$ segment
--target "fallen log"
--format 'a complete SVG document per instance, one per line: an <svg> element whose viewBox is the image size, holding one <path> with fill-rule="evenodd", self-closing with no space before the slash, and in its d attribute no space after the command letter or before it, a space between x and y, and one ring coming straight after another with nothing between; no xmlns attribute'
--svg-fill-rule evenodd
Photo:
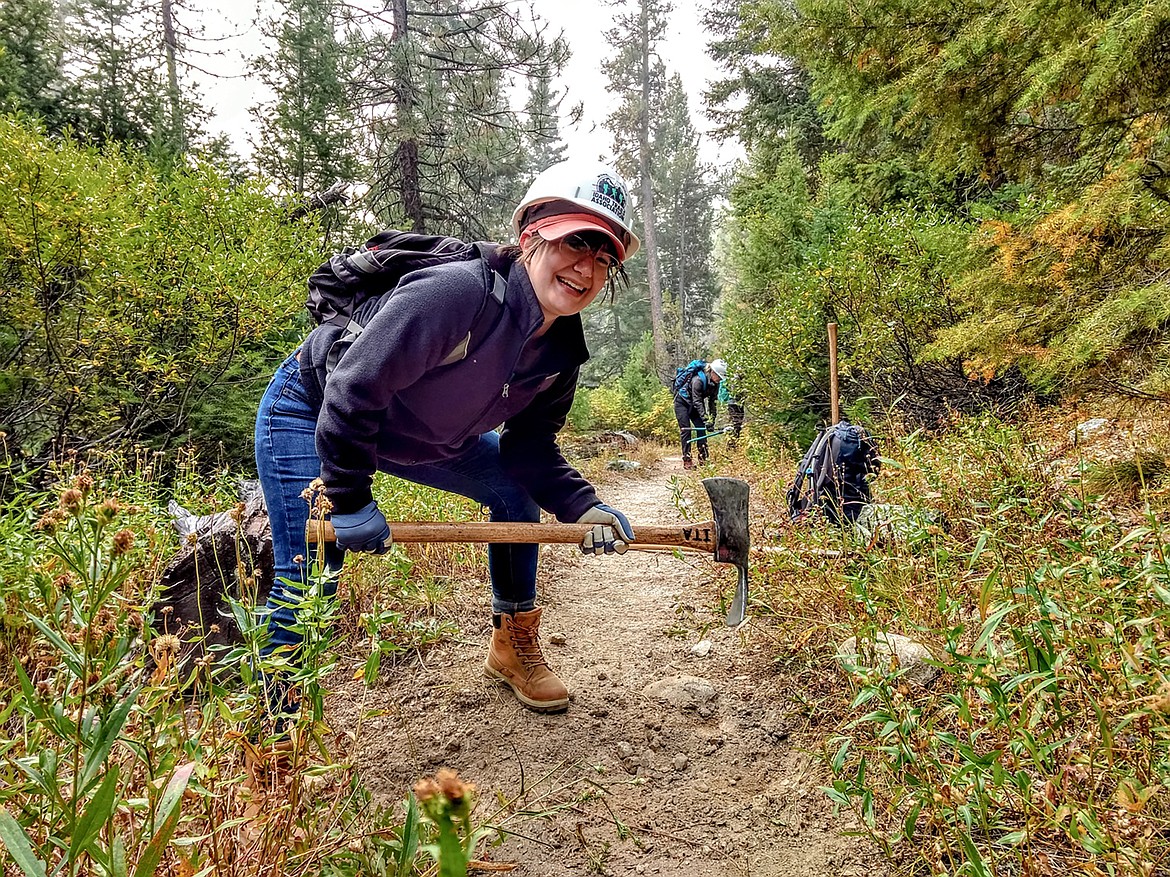
<svg viewBox="0 0 1170 877"><path fill-rule="evenodd" d="M151 608L155 632L178 635L183 642L181 660L203 656L211 646L230 646L243 641L242 633L228 602L228 596L250 608L265 605L273 580L273 550L268 516L258 482L241 483L241 501L235 509L211 515L195 516L172 500L168 505L175 528L185 543L162 573L158 598Z"/></svg>

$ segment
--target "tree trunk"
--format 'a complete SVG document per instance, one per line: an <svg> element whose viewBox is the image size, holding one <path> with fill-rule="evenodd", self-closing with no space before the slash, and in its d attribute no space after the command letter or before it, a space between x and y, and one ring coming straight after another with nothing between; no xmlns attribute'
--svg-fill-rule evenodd
<svg viewBox="0 0 1170 877"><path fill-rule="evenodd" d="M650 81L650 51L646 0L642 0L640 7L640 25L642 76L642 95L639 116L639 158L640 184L644 232L642 244L646 252L647 278L650 302L655 365L659 379L666 386L670 386L673 370L667 350L662 291L656 228L653 190L650 171L649 129Z"/></svg>
<svg viewBox="0 0 1170 877"><path fill-rule="evenodd" d="M162 0L162 16L168 80L168 96L170 108L170 138L177 155L186 152L185 122L177 75L177 39L175 31L172 0Z"/></svg>
<svg viewBox="0 0 1170 877"><path fill-rule="evenodd" d="M410 132L398 145L395 158L398 167L403 211L412 231L419 233L426 232L422 197L420 189L419 152L417 138ZM411 121L414 115L413 87L408 64L404 52L395 72L395 110L400 131L412 131ZM393 47L405 42L407 37L408 15L407 0L393 0L394 33L391 42Z"/></svg>

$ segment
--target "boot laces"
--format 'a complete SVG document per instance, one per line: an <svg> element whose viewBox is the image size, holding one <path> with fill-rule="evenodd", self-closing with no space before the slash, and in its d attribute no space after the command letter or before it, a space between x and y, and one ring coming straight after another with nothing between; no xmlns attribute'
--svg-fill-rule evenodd
<svg viewBox="0 0 1170 877"><path fill-rule="evenodd" d="M549 666L545 658L539 641L538 632L535 628L527 628L514 625L510 629L510 638L513 649L517 656L529 667Z"/></svg>

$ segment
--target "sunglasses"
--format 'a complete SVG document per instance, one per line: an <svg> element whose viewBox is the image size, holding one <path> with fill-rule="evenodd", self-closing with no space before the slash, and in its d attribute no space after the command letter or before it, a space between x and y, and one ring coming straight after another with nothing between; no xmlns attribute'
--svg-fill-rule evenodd
<svg viewBox="0 0 1170 877"><path fill-rule="evenodd" d="M591 256L596 266L610 275L620 267L621 263L610 250L613 244L604 238L593 243L581 234L569 234L556 242L562 254L577 261L586 256Z"/></svg>

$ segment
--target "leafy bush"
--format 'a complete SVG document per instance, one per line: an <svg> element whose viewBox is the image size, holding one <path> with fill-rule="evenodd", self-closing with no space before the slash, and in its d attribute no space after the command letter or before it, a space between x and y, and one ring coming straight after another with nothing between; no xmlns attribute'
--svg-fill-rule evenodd
<svg viewBox="0 0 1170 877"><path fill-rule="evenodd" d="M111 147L103 151L45 137L35 126L0 118L0 261L4 294L0 299L0 410L10 446L25 457L42 458L73 448L139 443L166 448L195 439L206 444L221 441L232 460L249 457L252 411L274 366L291 349L290 332L300 307L302 279L319 260L317 235L311 224L291 221L258 183L236 184L208 165L196 165L165 177L143 161Z"/></svg>

